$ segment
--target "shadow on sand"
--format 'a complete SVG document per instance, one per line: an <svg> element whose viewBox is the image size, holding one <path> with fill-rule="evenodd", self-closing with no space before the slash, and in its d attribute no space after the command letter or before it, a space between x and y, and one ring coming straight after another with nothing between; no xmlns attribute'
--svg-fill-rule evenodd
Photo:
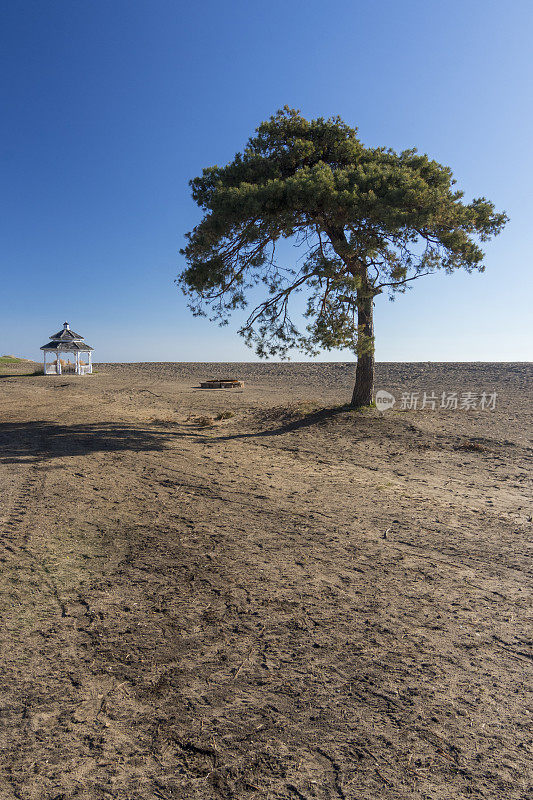
<svg viewBox="0 0 533 800"><path fill-rule="evenodd" d="M296 416L289 411L285 416L282 415L276 420L278 424L273 428L270 424L265 428L260 430L237 434L230 434L223 436L218 436L216 441L279 436L292 432L308 428L317 428L340 415L352 414L351 419L361 420L361 410L355 409L349 405L333 407L321 409L304 414ZM275 421L267 418L264 419L266 423L271 423Z"/></svg>
<svg viewBox="0 0 533 800"><path fill-rule="evenodd" d="M66 425L45 421L34 421L23 423L0 423L0 463L39 462L57 458L82 455L95 452L146 451L161 451L167 449L168 433L151 431L119 423L94 423Z"/></svg>
<svg viewBox="0 0 533 800"><path fill-rule="evenodd" d="M10 373L0 372L0 380L5 379L25 377L29 377L44 376L42 368L27 372L19 371Z"/></svg>
<svg viewBox="0 0 533 800"><path fill-rule="evenodd" d="M213 429L185 429L180 425L161 428L161 423L157 422L149 429L123 423L92 423L65 425L49 421L13 422L0 423L0 463L36 463L58 458L83 455L96 452L157 451L167 450L172 441L180 438L205 442L207 430L212 441L226 441L281 436L288 433L306 428L319 427L333 418L354 410L347 405L320 410L297 417L290 413L272 418L263 418L260 429L237 433L220 434L212 437Z"/></svg>

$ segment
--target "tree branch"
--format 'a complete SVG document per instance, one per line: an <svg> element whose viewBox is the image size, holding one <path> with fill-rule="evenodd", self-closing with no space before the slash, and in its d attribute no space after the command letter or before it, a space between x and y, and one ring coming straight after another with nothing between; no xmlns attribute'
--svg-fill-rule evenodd
<svg viewBox="0 0 533 800"><path fill-rule="evenodd" d="M381 290L383 288L399 286L408 282L427 275L433 274L432 270L427 272L420 273L409 278L399 281L392 282L379 284L376 288Z"/></svg>

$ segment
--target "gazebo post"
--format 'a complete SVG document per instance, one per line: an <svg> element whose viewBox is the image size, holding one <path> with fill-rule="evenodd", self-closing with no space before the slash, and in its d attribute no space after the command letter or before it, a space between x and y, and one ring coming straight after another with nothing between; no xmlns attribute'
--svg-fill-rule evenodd
<svg viewBox="0 0 533 800"><path fill-rule="evenodd" d="M55 351L56 355L56 373L60 375L62 374L61 369L60 352L61 351L57 350Z"/></svg>
<svg viewBox="0 0 533 800"><path fill-rule="evenodd" d="M92 351L88 351L88 364L89 368L88 371L91 375L92 373Z"/></svg>
<svg viewBox="0 0 533 800"><path fill-rule="evenodd" d="M46 375L46 350L43 350L43 374Z"/></svg>

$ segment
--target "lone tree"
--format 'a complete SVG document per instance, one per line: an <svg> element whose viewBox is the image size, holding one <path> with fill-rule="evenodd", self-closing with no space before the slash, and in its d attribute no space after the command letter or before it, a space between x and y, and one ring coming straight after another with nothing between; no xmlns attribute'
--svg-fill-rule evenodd
<svg viewBox="0 0 533 800"><path fill-rule="evenodd" d="M372 403L374 380L374 297L385 292L393 299L395 294L406 290L410 281L440 269L450 272L460 268L483 271L481 243L500 232L507 220L505 213L496 213L493 204L482 197L464 204L462 192L455 190L452 170L411 149L397 154L392 149L363 147L355 131L339 118L307 120L298 111L285 107L259 126L243 151L224 167L211 166L190 182L193 198L203 212L203 219L187 236L187 245L181 252L188 264L178 278L194 314L205 315L208 307L212 319L226 325L231 311L247 306L250 290L263 283L263 297L239 331L260 356L286 356L292 347L314 354L320 349L347 348L358 355L352 406L364 406ZM307 327L302 333L290 317L289 301L296 292L305 292ZM290 239L300 248L296 266L279 262L276 246L281 239Z"/></svg>

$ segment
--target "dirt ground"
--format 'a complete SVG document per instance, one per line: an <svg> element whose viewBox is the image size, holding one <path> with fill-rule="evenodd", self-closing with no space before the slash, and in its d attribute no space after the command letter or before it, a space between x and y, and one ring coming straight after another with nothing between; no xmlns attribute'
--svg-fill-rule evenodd
<svg viewBox="0 0 533 800"><path fill-rule="evenodd" d="M501 800L531 797L531 563L528 557L532 526L531 477L532 367L524 364L380 364L376 387L393 392L497 392L496 409L430 409L354 412L337 407L349 398L354 371L352 364L171 364L107 365L91 376L5 376L0 378L1 666L0 798L30 800L174 800L312 800L439 800L483 798ZM219 376L244 378L245 390L199 390L199 380Z"/></svg>

